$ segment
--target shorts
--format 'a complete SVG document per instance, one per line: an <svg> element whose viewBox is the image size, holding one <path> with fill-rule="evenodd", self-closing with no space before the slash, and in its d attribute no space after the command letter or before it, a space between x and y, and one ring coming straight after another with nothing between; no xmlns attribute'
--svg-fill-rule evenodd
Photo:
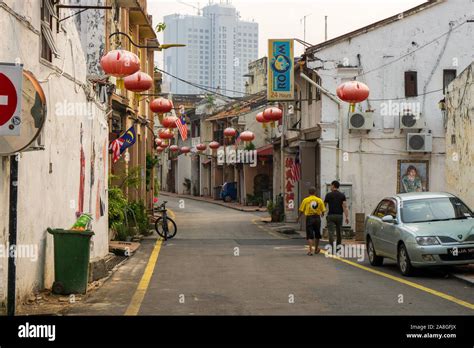
<svg viewBox="0 0 474 348"><path fill-rule="evenodd" d="M307 240L312 239L320 239L321 237L321 231L320 233L321 227L321 219L319 215L309 215L311 216L306 216L306 238Z"/></svg>

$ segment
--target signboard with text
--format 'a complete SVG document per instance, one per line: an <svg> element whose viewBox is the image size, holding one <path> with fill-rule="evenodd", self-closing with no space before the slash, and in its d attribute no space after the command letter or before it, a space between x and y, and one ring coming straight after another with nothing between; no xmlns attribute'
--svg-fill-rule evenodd
<svg viewBox="0 0 474 348"><path fill-rule="evenodd" d="M20 136L21 122L22 81L23 77L22 74L23 68L21 65L2 63L0 65L0 136Z"/></svg>
<svg viewBox="0 0 474 348"><path fill-rule="evenodd" d="M294 100L294 75L293 71L294 65L294 44L293 39L270 39L268 42L268 74L267 78L268 82L267 95L267 101L273 101Z"/></svg>

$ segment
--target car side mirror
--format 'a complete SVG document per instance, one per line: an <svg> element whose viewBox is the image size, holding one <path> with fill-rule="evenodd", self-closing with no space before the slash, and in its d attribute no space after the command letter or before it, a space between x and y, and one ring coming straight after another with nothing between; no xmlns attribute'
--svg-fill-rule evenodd
<svg viewBox="0 0 474 348"><path fill-rule="evenodd" d="M395 218L391 215L387 215L382 218L383 223L384 222L389 223L394 223L396 222Z"/></svg>

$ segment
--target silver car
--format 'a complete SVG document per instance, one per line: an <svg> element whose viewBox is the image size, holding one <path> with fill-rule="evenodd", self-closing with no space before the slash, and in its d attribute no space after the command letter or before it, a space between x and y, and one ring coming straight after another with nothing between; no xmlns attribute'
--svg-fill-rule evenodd
<svg viewBox="0 0 474 348"><path fill-rule="evenodd" d="M448 193L417 192L401 194L383 199L377 206L371 215L367 216L365 223L365 237L370 264L376 266L382 265L384 257L389 258L397 261L401 273L406 276L412 275L415 268L432 266L453 265L458 265L474 263L474 213L457 197Z"/></svg>

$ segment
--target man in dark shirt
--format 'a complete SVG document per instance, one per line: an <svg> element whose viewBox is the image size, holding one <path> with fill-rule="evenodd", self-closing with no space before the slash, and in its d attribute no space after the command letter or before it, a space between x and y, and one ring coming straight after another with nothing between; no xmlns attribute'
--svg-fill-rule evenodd
<svg viewBox="0 0 474 348"><path fill-rule="evenodd" d="M327 226L328 227L329 241L330 245L333 246L334 238L334 231L337 235L337 244L336 246L341 244L342 237L341 232L343 220L343 212L345 216L345 221L347 225L349 222L349 214L345 194L339 191L340 183L336 180L331 183L331 192L327 193L323 202L328 205Z"/></svg>

